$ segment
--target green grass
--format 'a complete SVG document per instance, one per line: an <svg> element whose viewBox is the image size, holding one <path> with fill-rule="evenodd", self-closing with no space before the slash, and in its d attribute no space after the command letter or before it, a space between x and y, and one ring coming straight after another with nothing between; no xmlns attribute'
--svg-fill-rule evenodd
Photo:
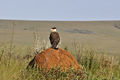
<svg viewBox="0 0 120 80"><path fill-rule="evenodd" d="M35 68L34 69L26 70L26 66L27 66L29 62L35 55L33 54L34 52L33 48L29 46L30 47L24 46L19 46L15 45L13 46L11 52L10 49L9 44L1 44L0 47L0 80L78 80L83 79L80 77L84 76L86 77L85 80L120 80L120 59L118 55L118 57L110 56L109 56L103 52L99 50L93 48L85 47L84 47L77 43L73 43L73 45L71 45L72 49L67 46L63 49L65 49L72 53L72 54L76 59L79 63L80 64L81 64L83 68L83 72L74 70L72 67L67 71L63 71L58 67L59 68L54 68L50 71L46 71L45 69L41 69L39 70Z"/></svg>

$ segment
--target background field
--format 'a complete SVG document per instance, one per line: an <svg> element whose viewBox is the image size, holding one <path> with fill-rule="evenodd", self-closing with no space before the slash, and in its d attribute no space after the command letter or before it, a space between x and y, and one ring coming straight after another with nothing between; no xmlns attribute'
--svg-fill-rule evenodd
<svg viewBox="0 0 120 80"><path fill-rule="evenodd" d="M34 31L35 33L36 31L39 35L41 40L44 40L49 41L48 37L49 37L50 32L50 28L54 26L56 26L61 38L61 46L70 46L75 41L79 42L81 45L90 46L88 47L93 47L106 52L107 53L114 55L120 55L120 21L24 21L0 20L0 41L1 43L5 42L9 42L11 41L11 37L15 37L13 39L14 44L24 45L28 45L28 46L33 44ZM12 35L13 34L15 35Z"/></svg>
<svg viewBox="0 0 120 80"><path fill-rule="evenodd" d="M40 52L45 49L49 47L50 47L49 36L51 27L56 26L61 38L61 42L59 46L60 47L64 49L69 51L83 68L83 75L87 76L85 80L120 80L120 28L120 21L83 21L80 22L76 21L16 21L4 20L0 20L0 80L52 80L78 80L82 78L82 73L79 72L79 70L75 71L71 69L67 72L63 72L56 68L51 70L50 72L46 72L44 69L40 71L38 70L31 69L29 73L26 69L26 68L29 63L34 57L37 54L33 54L35 53L37 48L39 48ZM38 39L39 37L39 42L37 39L36 41L36 34ZM115 55L113 56L110 55Z"/></svg>

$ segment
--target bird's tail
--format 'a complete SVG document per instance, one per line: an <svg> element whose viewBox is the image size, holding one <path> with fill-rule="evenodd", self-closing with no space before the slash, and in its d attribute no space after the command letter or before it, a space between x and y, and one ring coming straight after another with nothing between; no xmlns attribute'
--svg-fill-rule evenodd
<svg viewBox="0 0 120 80"><path fill-rule="evenodd" d="M57 49L57 44L55 43L53 43L51 48L56 49Z"/></svg>

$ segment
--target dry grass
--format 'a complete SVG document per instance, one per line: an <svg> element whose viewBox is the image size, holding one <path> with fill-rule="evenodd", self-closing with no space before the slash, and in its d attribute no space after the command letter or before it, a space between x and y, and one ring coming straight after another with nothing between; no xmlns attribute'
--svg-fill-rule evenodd
<svg viewBox="0 0 120 80"><path fill-rule="evenodd" d="M120 42L119 36L120 38L120 29L116 28L115 25L115 23L118 27L120 23L120 21L91 21L85 22L73 21L14 21L15 22L14 33L14 44L28 45L32 45L33 39L34 39L33 34L35 32L39 33L40 39L43 40L49 41L48 37L49 37L50 30L51 26L52 26L56 25L57 27L58 32L60 33L61 40L62 42L60 43L70 46L73 40L77 40L81 44L85 45L89 45L91 47L95 47L105 51L113 55L119 55L120 50L119 49L120 45L119 40ZM0 42L4 42L2 41L9 42L11 39L13 21L7 21L0 20ZM62 46L64 46L63 44Z"/></svg>
<svg viewBox="0 0 120 80"><path fill-rule="evenodd" d="M30 72L26 71L26 67L31 59L34 57L34 49L32 46L26 47L25 46L19 47L16 45L14 45L14 47L12 51L12 54L9 54L9 48L8 44L0 46L0 80L35 80L35 79L40 80L47 80L51 79L56 80L56 79L61 80L77 80L81 77L78 71L75 71L75 70L71 68L68 72L63 72L56 68L51 71L47 73L46 73L45 69L41 69L40 71L32 69L31 70ZM86 74L86 79L89 80L119 80L120 78L120 62L119 57L115 57L106 55L105 53L93 48L84 47L78 43L76 42L74 42L71 50L68 49L70 48L66 46L65 50L66 49L72 53L77 60L83 67L84 75ZM29 56L31 57L28 57Z"/></svg>

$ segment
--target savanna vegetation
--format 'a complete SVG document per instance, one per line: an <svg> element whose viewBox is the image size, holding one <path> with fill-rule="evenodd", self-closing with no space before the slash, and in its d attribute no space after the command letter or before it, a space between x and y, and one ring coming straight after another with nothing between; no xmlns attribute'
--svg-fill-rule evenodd
<svg viewBox="0 0 120 80"><path fill-rule="evenodd" d="M83 72L77 71L72 68L72 67L67 71L63 71L58 67L59 68L54 68L50 71L46 71L45 69L34 69L26 70L26 68L30 60L35 56L34 51L35 53L35 49L31 46L32 47L24 46L20 46L8 44L0 44L0 80L83 80L84 77L84 80L120 80L120 60L119 56L117 57L105 55L107 54L104 52L102 52L96 49L86 47L81 45L77 42L73 42L71 46L72 46L72 50L71 48L70 51L68 46L64 47L65 50L67 50L72 53L72 54L83 68ZM41 51L47 48L46 47L45 45L44 45L42 46L41 47Z"/></svg>
<svg viewBox="0 0 120 80"><path fill-rule="evenodd" d="M7 21L1 21L0 24L0 80L120 80L120 66L119 45L119 35L120 31L119 30L117 26L117 28L113 26L113 23L120 23L119 21L115 22L29 22L19 21L14 24L14 22L11 26L11 21L5 22ZM70 52L76 59L83 69L82 71L76 70L75 71L72 67L68 69L70 70L64 71L60 70L60 68L54 68L50 71L46 71L46 69L39 69L35 68L27 70L26 68L29 62L33 59L35 55L43 50L51 46L44 40L40 39L35 35L33 38L33 32L39 31L41 35L39 36L44 37L49 34L48 29L49 28L42 28L48 26L48 24L52 24L50 23L55 24L54 23L58 25L62 38L62 44L61 48L62 48ZM91 47L94 42L95 47L97 46L101 47L105 50L107 50L107 52L99 50L99 49ZM31 44L33 39L35 39L34 41L34 45L29 45L27 44ZM86 46L80 43L84 43L90 45L90 47ZM78 42L76 41L71 42L74 39L78 40ZM34 27L36 24L36 28ZM75 37L78 36L80 37Z"/></svg>

